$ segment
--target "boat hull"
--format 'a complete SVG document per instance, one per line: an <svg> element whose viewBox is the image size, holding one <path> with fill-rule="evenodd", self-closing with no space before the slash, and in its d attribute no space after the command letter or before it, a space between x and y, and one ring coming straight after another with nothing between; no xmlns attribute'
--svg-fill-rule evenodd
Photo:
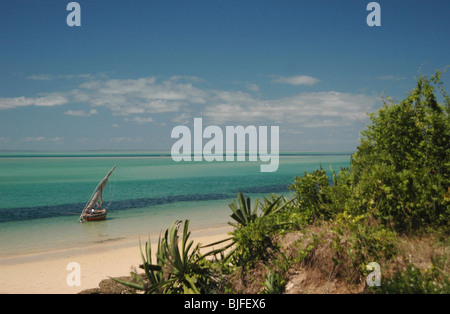
<svg viewBox="0 0 450 314"><path fill-rule="evenodd" d="M107 215L107 211L104 209L96 211L92 214L88 213L88 214L83 215L83 219L87 221L98 221L105 220Z"/></svg>

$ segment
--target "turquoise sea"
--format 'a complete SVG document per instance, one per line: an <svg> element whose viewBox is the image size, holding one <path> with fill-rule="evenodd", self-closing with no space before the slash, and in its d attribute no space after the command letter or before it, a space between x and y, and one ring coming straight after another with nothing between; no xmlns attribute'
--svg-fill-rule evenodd
<svg viewBox="0 0 450 314"><path fill-rule="evenodd" d="M190 219L192 229L226 225L231 212L228 205L236 196L239 190L254 199L275 193L289 195L288 187L299 174L319 168L338 170L342 167L349 167L351 153L285 153L280 155L280 164L277 172L260 172L260 163L247 161L239 162L174 162L169 154L158 152L87 152L83 153L25 152L0 152L0 257L78 247L142 235L144 240L150 235L157 235L171 225L174 220ZM103 199L109 213L106 221L78 223L78 219L82 210L98 183L114 165L117 165L104 192Z"/></svg>

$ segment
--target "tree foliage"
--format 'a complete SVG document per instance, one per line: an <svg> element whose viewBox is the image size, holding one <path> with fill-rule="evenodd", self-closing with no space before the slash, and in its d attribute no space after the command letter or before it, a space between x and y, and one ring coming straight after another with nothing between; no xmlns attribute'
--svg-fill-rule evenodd
<svg viewBox="0 0 450 314"><path fill-rule="evenodd" d="M369 214L395 230L409 232L426 227L448 226L450 213L450 99L442 86L441 73L437 72L432 78L418 77L416 86L405 99L396 104L389 98L385 99L383 107L375 114L370 114L371 123L362 134L362 138L356 153L352 155L350 169L343 169L338 173L332 173L332 180L328 177L326 171L322 169L297 177L290 188L296 191L299 207L312 221L319 219L331 219L342 213L355 217ZM442 103L438 102L439 97Z"/></svg>
<svg viewBox="0 0 450 314"><path fill-rule="evenodd" d="M382 220L399 230L414 230L423 226L439 226L448 224L449 213L450 159L450 100L443 88L440 71L432 77L418 77L416 86L403 101L396 104L389 98L384 101L384 106L375 114L369 115L372 123L362 134L362 139L357 151L352 157L351 166L351 179L355 191L354 195L360 195L358 212L372 211ZM437 90L441 93L443 104L439 103L436 94Z"/></svg>

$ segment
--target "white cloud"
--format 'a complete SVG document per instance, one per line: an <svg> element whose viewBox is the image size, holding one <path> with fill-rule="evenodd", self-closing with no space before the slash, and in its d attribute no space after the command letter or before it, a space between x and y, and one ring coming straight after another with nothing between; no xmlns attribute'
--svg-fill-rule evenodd
<svg viewBox="0 0 450 314"><path fill-rule="evenodd" d="M25 97L21 96L23 97L7 98L0 98L0 109L10 109L18 107L34 105L34 99Z"/></svg>
<svg viewBox="0 0 450 314"><path fill-rule="evenodd" d="M210 124L257 124L270 122L278 124L291 123L295 127L346 126L356 122L366 121L367 113L374 110L379 101L378 97L364 94L346 93L332 91L300 93L292 96L274 99L262 99L260 95L239 90L235 91L215 90L196 87L192 84L201 80L195 77L175 76L165 80L149 77L134 79L114 79L86 81L70 91L62 93L55 92L37 97L0 98L0 109L9 109L24 106L53 106L71 103L85 104L91 107L88 111L69 109L65 111L66 115L85 117L97 114L99 106L110 110L113 116L125 116L124 121L142 124L158 121L158 123L171 121L178 124L192 123L192 117L197 116L205 118ZM316 84L318 80L308 76L296 76L294 77L278 77L275 81L293 84ZM244 88L255 91L259 89L257 85L246 82ZM159 114L165 114L166 121L154 118Z"/></svg>
<svg viewBox="0 0 450 314"><path fill-rule="evenodd" d="M131 119L125 119L125 121L134 122L138 124L141 124L153 122L153 121L152 117L148 117L144 118L139 116L137 116Z"/></svg>
<svg viewBox="0 0 450 314"><path fill-rule="evenodd" d="M50 142L58 144L62 143L64 140L64 138L62 137L51 137L47 138L42 136L38 136L36 137L25 137L23 140L23 142Z"/></svg>
<svg viewBox="0 0 450 314"><path fill-rule="evenodd" d="M116 138L111 138L110 141L116 143L123 143L130 142L134 143L138 142L142 142L143 138L139 137L134 138L126 137L114 137Z"/></svg>
<svg viewBox="0 0 450 314"><path fill-rule="evenodd" d="M249 83L249 85L248 83L246 87L247 89L247 90L255 92L258 92L260 90L259 86L253 83Z"/></svg>
<svg viewBox="0 0 450 314"><path fill-rule="evenodd" d="M68 102L68 99L64 96L57 93L53 93L45 96L36 98L34 101L34 105L37 106L47 106L45 107L57 106L65 104Z"/></svg>
<svg viewBox="0 0 450 314"><path fill-rule="evenodd" d="M391 81L398 80L403 80L407 78L404 77L400 77L392 75L384 75L380 76L377 76L377 79L382 80L387 80Z"/></svg>
<svg viewBox="0 0 450 314"><path fill-rule="evenodd" d="M92 81L81 84L78 89L72 91L72 96L75 101L79 101L86 102L94 107L101 106L108 108L116 115L120 115L127 116L131 114L141 114L146 113L153 114L157 113L176 112L182 108L192 103L204 104L206 100L207 92L195 87L190 83L178 83L179 77L172 78L165 81L159 82L153 77L123 80L116 79L104 81Z"/></svg>
<svg viewBox="0 0 450 314"><path fill-rule="evenodd" d="M19 107L30 106L56 106L65 104L69 101L67 98L57 93L53 93L45 96L39 97L28 97L20 96L22 97L4 98L0 98L0 110L5 109L11 109Z"/></svg>
<svg viewBox="0 0 450 314"><path fill-rule="evenodd" d="M64 139L63 137L51 137L53 138L48 138L48 141L55 143L61 143L65 140Z"/></svg>
<svg viewBox="0 0 450 314"><path fill-rule="evenodd" d="M193 121L190 121L191 117L191 115L187 113L176 114L172 119L172 122L179 124L188 124Z"/></svg>
<svg viewBox="0 0 450 314"><path fill-rule="evenodd" d="M107 75L104 73L93 74L89 73L84 73L80 74L71 74L63 75L41 74L36 74L28 76L27 79L34 80L43 81L47 81L65 79L67 80L80 79L92 80L98 78L107 78Z"/></svg>
<svg viewBox="0 0 450 314"><path fill-rule="evenodd" d="M284 77L280 76L272 80L272 82L289 84L292 85L305 85L309 86L317 84L319 80L311 76L299 75L300 76Z"/></svg>
<svg viewBox="0 0 450 314"><path fill-rule="evenodd" d="M26 77L31 80L32 80L49 81L54 79L51 75L43 74L39 74L37 75L33 75Z"/></svg>
<svg viewBox="0 0 450 314"><path fill-rule="evenodd" d="M124 116L135 114L154 114L172 112L177 112L191 104L205 104L207 98L208 92L193 86L191 82L200 80L195 77L186 77L176 76L163 81L159 81L154 77L150 77L135 79L90 80L81 84L76 88L67 92L56 92L47 94L40 97L28 97L0 98L0 109L11 109L26 106L52 106L61 105L69 103L85 103L93 107L104 107L112 111L113 115ZM69 109L64 114L71 115L85 116L95 114L96 111L85 112L78 110ZM50 76L35 76L34 79L51 79ZM85 77L90 77L87 73Z"/></svg>
<svg viewBox="0 0 450 314"><path fill-rule="evenodd" d="M96 109L92 109L88 112L86 112L82 110L69 110L63 113L66 115L75 116L88 117L99 113L98 112Z"/></svg>
<svg viewBox="0 0 450 314"><path fill-rule="evenodd" d="M177 76L173 76L168 79L171 81L177 82L180 81L184 81L197 82L201 82L205 81L201 78L196 76L187 76L179 75Z"/></svg>
<svg viewBox="0 0 450 314"><path fill-rule="evenodd" d="M27 137L23 140L26 142L40 142L45 140L45 137L39 136L37 137Z"/></svg>
<svg viewBox="0 0 450 314"><path fill-rule="evenodd" d="M209 118L211 122L219 124L241 122L252 123L264 121L271 121L277 123L295 123L299 126L308 127L331 126L341 126L348 125L356 121L364 121L367 117L366 112L373 110L377 103L378 97L361 94L342 93L331 91L329 92L301 93L294 96L272 100L265 100L253 98L249 95L240 92L221 94L218 95L223 101L211 106L207 107L204 112L205 116Z"/></svg>
<svg viewBox="0 0 450 314"><path fill-rule="evenodd" d="M173 77L164 81L159 81L153 77L125 80L91 81L80 85L78 89L72 91L74 98L85 101L93 107L103 106L111 110L114 115L130 116L136 114L140 115L125 120L137 123L143 123L154 122L152 117L143 118L143 114L176 113L171 119L176 124L188 124L194 114L208 118L211 123L221 124L228 123L256 123L260 121L271 121L277 123L290 122L305 127L334 126L345 126L357 121L364 121L367 117L366 112L372 110L378 101L378 97L361 94L343 93L334 91L302 93L289 97L267 100L256 97L252 94L242 91L207 90L198 88L189 83L180 83L181 77ZM310 84L319 81L311 77L302 76L288 78L295 84Z"/></svg>

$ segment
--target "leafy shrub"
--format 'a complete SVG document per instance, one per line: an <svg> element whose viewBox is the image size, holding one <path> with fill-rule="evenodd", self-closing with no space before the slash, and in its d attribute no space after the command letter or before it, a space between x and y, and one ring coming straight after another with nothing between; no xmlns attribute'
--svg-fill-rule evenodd
<svg viewBox="0 0 450 314"><path fill-rule="evenodd" d="M397 254L396 242L397 238L395 233L382 226L372 226L372 225L359 222L360 223L350 224L348 226L351 231L351 237L349 240L349 248L347 249L347 253L351 261L351 266L358 271L360 275L364 277L368 275L366 265L372 262L376 262L382 264L391 259Z"/></svg>
<svg viewBox="0 0 450 314"><path fill-rule="evenodd" d="M450 294L450 279L447 272L446 274L443 270L448 257L444 256L435 256L430 268L423 270L416 267L412 264L408 264L404 270L396 273L392 278L383 279L380 287L370 287L369 292L391 294Z"/></svg>
<svg viewBox="0 0 450 314"><path fill-rule="evenodd" d="M329 179L325 170L322 169L316 170L311 173L305 172L304 176L296 177L294 183L289 187L297 192L296 193L299 208L306 216L310 222L312 222L318 219L327 219L331 218L333 214L330 210L329 204L332 202L328 194L330 188Z"/></svg>
<svg viewBox="0 0 450 314"><path fill-rule="evenodd" d="M373 211L384 223L402 231L412 231L425 226L447 226L450 213L449 191L450 187L450 100L443 89L439 71L429 79L425 77L418 77L416 88L411 91L406 99L397 104L388 98L377 114L369 115L372 123L362 134L362 139L357 151L351 158L351 177L355 195L360 195L359 207L354 209L359 213ZM436 87L441 91L444 104L439 104L435 95Z"/></svg>
<svg viewBox="0 0 450 314"><path fill-rule="evenodd" d="M270 256L270 251L276 250L277 247L272 238L273 234L277 227L271 224L271 220L269 219L260 218L246 225L231 232L235 247L231 261L234 265L247 267L252 267L258 260L267 260Z"/></svg>
<svg viewBox="0 0 450 314"><path fill-rule="evenodd" d="M293 200L288 201L285 197L272 195L270 198L265 198L262 204L257 198L252 209L250 198L239 192L237 198L233 200L229 206L232 211L231 217L236 223L230 222L228 223L236 228L230 233L231 237L202 247L204 248L224 243L228 241L228 244L221 248L207 253L210 255L223 254L224 250L231 249L228 253L222 256L222 262L230 261L237 266L242 266L246 268L253 266L259 260L264 260L269 257L268 252L271 250L276 250L276 246L273 242L272 236L274 232L278 231L288 225L295 223L293 219L286 221L281 218L287 216L282 213L289 209L289 205Z"/></svg>
<svg viewBox="0 0 450 314"><path fill-rule="evenodd" d="M372 122L362 134L361 142L356 153L352 155L350 169L343 169L337 174L333 172L331 181L325 170L321 169L296 177L290 188L296 191L299 208L311 222L321 219L329 220L344 212L353 216L363 215L369 213L386 225L398 230L411 232L424 227L448 227L450 214L450 99L443 89L439 71L432 78L418 77L416 88L412 90L406 99L397 104L388 98L377 114L371 114L370 118ZM442 94L444 105L439 104L435 95L436 86Z"/></svg>
<svg viewBox="0 0 450 314"><path fill-rule="evenodd" d="M345 211L353 211L353 202L352 204L353 192L348 168L343 168L337 173L331 170L332 178L330 179L327 174L322 168L311 173L305 173L303 177L301 176L296 177L294 182L289 188L296 191L297 205L300 211L310 223L319 220L328 220L332 219L337 215Z"/></svg>

